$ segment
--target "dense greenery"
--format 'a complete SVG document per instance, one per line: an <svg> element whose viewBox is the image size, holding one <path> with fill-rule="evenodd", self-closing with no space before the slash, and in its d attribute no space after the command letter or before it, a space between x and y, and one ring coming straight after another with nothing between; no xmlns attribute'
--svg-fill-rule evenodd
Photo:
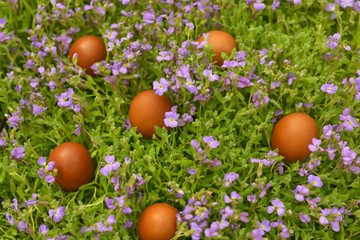
<svg viewBox="0 0 360 240"><path fill-rule="evenodd" d="M141 212L150 205L159 202L169 203L180 211L176 239L240 239L360 239L360 177L360 140L359 136L360 98L360 3L350 0L337 2L306 0L274 1L203 0L199 1L161 0L133 0L77 1L12 0L0 2L0 160L0 233L1 239L138 239L136 224ZM179 115L178 126L169 130L157 128L159 138L145 139L128 125L128 112L131 101L140 91L153 88L153 83L164 77L170 84L165 93L178 108L173 110ZM63 191L55 182L47 183L51 178L38 159L47 158L56 145L69 141L81 143L90 151L96 167L93 179L74 193ZM315 119L319 130L319 141L307 160L289 164L271 148L270 140L274 123L282 117L293 112L305 112ZM109 48L106 61L93 66L98 74L94 79L68 60L68 49L76 39L89 34L101 37ZM198 48L196 40L204 33L219 28L236 38L239 50L223 58L232 62L222 68L208 62L214 54L208 47ZM106 175L99 171L107 165L106 156L114 156L120 167ZM204 70L210 70L220 78L214 81L204 74ZM111 207L111 199L122 197L124 201ZM169 55L169 60L157 58L161 54ZM189 78L195 87L188 87ZM74 93L64 97L71 88Z"/></svg>

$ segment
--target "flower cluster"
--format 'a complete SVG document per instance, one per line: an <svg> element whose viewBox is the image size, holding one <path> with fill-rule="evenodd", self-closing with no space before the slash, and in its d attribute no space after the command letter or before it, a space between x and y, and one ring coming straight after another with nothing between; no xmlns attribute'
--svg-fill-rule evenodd
<svg viewBox="0 0 360 240"><path fill-rule="evenodd" d="M190 236L194 240L200 240L206 226L207 226L208 222L207 222L209 217L212 212L212 208L218 204L217 202L211 202L213 203L208 202L208 196L204 194L205 195L201 195L201 197L198 201L197 197L193 197L188 200L188 204L184 208L184 210L176 214L177 220L181 226L179 232L176 236ZM213 229L207 231L207 235L215 235L214 232L217 231Z"/></svg>
<svg viewBox="0 0 360 240"><path fill-rule="evenodd" d="M46 159L44 157L40 157L38 160L38 164L44 167L39 168L38 172L38 177L41 178L45 178L46 182L51 183L55 181L54 173L53 172L55 164L55 162L52 162L46 163Z"/></svg>
<svg viewBox="0 0 360 240"><path fill-rule="evenodd" d="M191 146L196 150L195 159L196 159L200 160L200 164L210 163L209 164L208 166L209 168L214 167L221 167L222 165L222 163L216 158L213 160L208 159L207 156L210 150L218 147L220 143L211 136L205 136L204 138L203 136L203 141L207 144L204 149L202 148L201 147L201 143L199 142L195 139L191 140Z"/></svg>

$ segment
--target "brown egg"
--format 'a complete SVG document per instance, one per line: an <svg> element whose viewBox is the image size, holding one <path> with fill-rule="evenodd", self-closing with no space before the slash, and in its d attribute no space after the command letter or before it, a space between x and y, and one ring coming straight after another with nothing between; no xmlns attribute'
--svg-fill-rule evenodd
<svg viewBox="0 0 360 240"><path fill-rule="evenodd" d="M222 66L224 61L221 57L221 52L225 52L229 57L234 47L237 51L239 49L238 48L234 38L229 34L225 32L221 31L211 31L207 33L209 34L208 43L209 47L212 43L212 48L215 54L214 58L213 56L213 61L216 61L217 66ZM205 40L203 34L198 40L199 44Z"/></svg>
<svg viewBox="0 0 360 240"><path fill-rule="evenodd" d="M144 210L139 219L137 224L137 228L138 234L141 240L169 240L175 236L176 230L176 222L177 220L176 215L178 212L178 210L170 205L165 203L158 203L150 206Z"/></svg>
<svg viewBox="0 0 360 240"><path fill-rule="evenodd" d="M312 144L312 138L318 138L318 128L313 118L308 115L304 113L293 113L286 116L279 120L274 127L271 138L272 149L279 148L279 154L284 157L286 161L290 162L294 162L304 160L310 155L310 151L307 145Z"/></svg>
<svg viewBox="0 0 360 240"><path fill-rule="evenodd" d="M69 53L69 58L71 63L72 61L73 54L77 53L77 64L81 67L86 69L86 73L94 77L95 77L94 71L90 68L94 63L99 62L106 59L107 54L104 42L100 38L91 35L87 35L80 38L75 41L71 47Z"/></svg>
<svg viewBox="0 0 360 240"><path fill-rule="evenodd" d="M94 164L92 160L89 152L83 145L73 142L65 142L56 147L50 154L48 162L56 162L54 167L58 170L57 174L55 178L56 182L65 190L71 191L76 190L82 185L88 183L91 179L93 175L94 171Z"/></svg>
<svg viewBox="0 0 360 240"><path fill-rule="evenodd" d="M151 89L140 92L132 101L130 105L129 114L129 118L130 122L133 127L137 127L137 132L142 134L143 137L148 138L152 138L153 134L155 134L155 125L161 128L166 126L164 122L166 112L171 112L172 104L168 97L164 95L160 96L154 93L156 91ZM169 131L169 126L165 128Z"/></svg>

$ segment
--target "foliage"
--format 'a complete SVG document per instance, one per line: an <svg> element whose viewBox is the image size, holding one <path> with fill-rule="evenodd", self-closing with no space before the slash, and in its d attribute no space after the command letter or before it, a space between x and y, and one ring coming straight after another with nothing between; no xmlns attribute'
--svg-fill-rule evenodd
<svg viewBox="0 0 360 240"><path fill-rule="evenodd" d="M360 161L359 119L360 115L360 2L344 1L332 5L327 1L300 0L288 1L255 1L217 0L183 1L162 0L76 1L13 0L0 2L0 27L0 128L0 199L0 235L5 239L137 239L136 223L142 211L151 204L165 202L179 209L177 239L262 239L355 239L360 237L359 217ZM39 158L48 156L57 145L68 141L82 143L90 152L96 167L93 179L75 192L64 192L56 183L39 176ZM168 131L157 127L158 138L144 139L128 123L128 112L131 101L140 91L152 88L162 77L170 83L165 93L177 108L173 110L179 114L178 126ZM294 112L304 112L313 117L318 125L320 142L306 161L288 163L271 148L270 138L274 125L281 117ZM71 63L67 56L69 48L76 38L89 34L100 36L108 47L108 58L100 64L93 64L98 77L93 78ZM219 67L210 62L214 52L208 48L199 48L196 41L203 33L218 29L227 32L236 39L240 51L224 57L226 66ZM101 173L108 156L114 156L120 167L106 175ZM204 74L204 70L210 70L220 78L214 81ZM65 100L58 97L70 89L74 92ZM124 201L112 207L111 201L122 196ZM69 101L68 107L58 106L62 100ZM160 54L166 54L170 60L159 59ZM187 86L190 77L195 88ZM315 175L316 184L310 181Z"/></svg>

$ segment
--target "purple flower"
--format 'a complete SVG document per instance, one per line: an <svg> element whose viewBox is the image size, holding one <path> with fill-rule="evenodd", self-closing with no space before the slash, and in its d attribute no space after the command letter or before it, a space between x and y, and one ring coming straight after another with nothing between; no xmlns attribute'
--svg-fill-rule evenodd
<svg viewBox="0 0 360 240"><path fill-rule="evenodd" d="M6 40L10 39L10 37L6 37L5 33L4 32L0 32L0 43L4 42Z"/></svg>
<svg viewBox="0 0 360 240"><path fill-rule="evenodd" d="M29 59L25 65L25 68L28 69L34 66L35 65L35 61L33 59Z"/></svg>
<svg viewBox="0 0 360 240"><path fill-rule="evenodd" d="M11 225L15 225L15 222L13 217L10 217L10 215L7 211L6 213L6 217L8 220L10 224Z"/></svg>
<svg viewBox="0 0 360 240"><path fill-rule="evenodd" d="M223 217L219 223L219 228L222 229L229 226L229 222ZM229 209L230 207L229 206L225 207Z"/></svg>
<svg viewBox="0 0 360 240"><path fill-rule="evenodd" d="M115 222L116 224L116 220L114 216L115 215L110 215L107 219L106 222L110 225L114 224Z"/></svg>
<svg viewBox="0 0 360 240"><path fill-rule="evenodd" d="M170 85L170 84L165 78L161 78L160 80L160 84L158 81L154 81L153 84L153 89L156 90L155 93L156 94L160 96L162 96L164 92L166 92L168 88Z"/></svg>
<svg viewBox="0 0 360 240"><path fill-rule="evenodd" d="M313 138L312 141L313 144L309 144L308 147L311 152L315 152L320 149L320 151L323 151L324 149L320 147L321 141L320 139Z"/></svg>
<svg viewBox="0 0 360 240"><path fill-rule="evenodd" d="M280 201L277 197L276 199L271 201L271 202L273 206L268 206L267 211L269 213L274 213L272 212L277 211L277 213L279 216L283 216L285 212L285 206L282 201Z"/></svg>
<svg viewBox="0 0 360 240"><path fill-rule="evenodd" d="M43 85L49 86L51 90L54 90L56 86L56 82L52 81L48 82L50 83L46 83Z"/></svg>
<svg viewBox="0 0 360 240"><path fill-rule="evenodd" d="M105 157L105 161L109 164L106 165L99 171L106 177L110 172L115 171L120 167L120 163L118 162L113 163L115 159L116 158L112 155L108 155Z"/></svg>
<svg viewBox="0 0 360 240"><path fill-rule="evenodd" d="M57 210L51 209L49 211L49 216L53 218L54 222L58 222L61 221L65 214L65 207L61 206L56 209Z"/></svg>
<svg viewBox="0 0 360 240"><path fill-rule="evenodd" d="M234 172L229 172L231 173L226 174L224 178L224 179L226 182L225 181L225 186L228 187L232 184L231 183L239 179L239 175L238 174Z"/></svg>
<svg viewBox="0 0 360 240"><path fill-rule="evenodd" d="M5 139L0 138L0 149L2 147L6 147L7 145L7 143Z"/></svg>
<svg viewBox="0 0 360 240"><path fill-rule="evenodd" d="M351 49L352 48L345 43L345 45L343 46L345 50L346 50L350 51Z"/></svg>
<svg viewBox="0 0 360 240"><path fill-rule="evenodd" d="M8 122L10 123L9 127L13 128L18 129L19 125L20 127L20 122L23 122L24 120L22 116L21 118L21 109L22 108L18 107L18 112L13 112L11 118L8 114L4 114L6 115L4 116L8 118Z"/></svg>
<svg viewBox="0 0 360 240"><path fill-rule="evenodd" d="M124 207L125 203L125 202L124 198L127 196L123 195L125 196L118 197L114 197L115 201L116 199L120 208Z"/></svg>
<svg viewBox="0 0 360 240"><path fill-rule="evenodd" d="M131 162L131 158L127 157L125 157L125 161L124 159L125 164L129 165Z"/></svg>
<svg viewBox="0 0 360 240"><path fill-rule="evenodd" d="M159 54L161 56L157 56L156 59L161 62L162 61L164 60L169 61L171 60L171 57L168 51L163 51L159 52Z"/></svg>
<svg viewBox="0 0 360 240"><path fill-rule="evenodd" d="M325 217L330 214L331 214L331 210L326 208L325 209L321 209L321 213L322 212L320 215L319 222L324 225L329 224L329 222L327 218Z"/></svg>
<svg viewBox="0 0 360 240"><path fill-rule="evenodd" d="M304 201L304 195L308 195L309 194L309 190L306 186L302 185L297 185L296 189L294 191L290 191L295 195L296 200L302 202L300 201Z"/></svg>
<svg viewBox="0 0 360 240"><path fill-rule="evenodd" d="M262 0L257 0L253 5L255 9L259 11L265 9L265 4L260 2L262 2Z"/></svg>
<svg viewBox="0 0 360 240"><path fill-rule="evenodd" d="M288 81L288 85L292 85L292 82L297 79L296 75L292 73L288 73L287 75Z"/></svg>
<svg viewBox="0 0 360 240"><path fill-rule="evenodd" d="M201 234L203 230L202 229L196 222L190 222L190 226L192 233L191 238L194 240L200 240L201 238Z"/></svg>
<svg viewBox="0 0 360 240"><path fill-rule="evenodd" d="M5 26L6 20L4 19L0 19L0 28L4 28Z"/></svg>
<svg viewBox="0 0 360 240"><path fill-rule="evenodd" d="M219 142L215 140L214 140L212 136L205 136L204 138L203 136L203 141L208 144L210 144L208 145L212 148L217 148L215 147L219 146Z"/></svg>
<svg viewBox="0 0 360 240"><path fill-rule="evenodd" d="M27 222L26 221L22 221L18 223L17 226L19 231L21 232L28 229Z"/></svg>
<svg viewBox="0 0 360 240"><path fill-rule="evenodd" d="M131 120L127 119L125 121L126 124L121 124L123 125L121 126L126 128L126 131L130 131L131 125L130 121Z"/></svg>
<svg viewBox="0 0 360 240"><path fill-rule="evenodd" d="M112 73L116 76L120 74L120 73L125 74L129 71L127 69L124 65L123 66L121 62L117 62L115 61L112 69Z"/></svg>
<svg viewBox="0 0 360 240"><path fill-rule="evenodd" d="M130 214L132 211L133 210L129 207L124 207L123 212L125 214Z"/></svg>
<svg viewBox="0 0 360 240"><path fill-rule="evenodd" d="M251 233L251 237L255 240L263 240L264 231L260 231L262 230L258 228L257 229L253 229Z"/></svg>
<svg viewBox="0 0 360 240"><path fill-rule="evenodd" d="M81 124L77 124L76 126L75 124L76 129L74 133L78 136L80 136L80 135L83 130L81 128Z"/></svg>
<svg viewBox="0 0 360 240"><path fill-rule="evenodd" d="M294 5L298 5L301 4L302 0L293 0L294 4Z"/></svg>
<svg viewBox="0 0 360 240"><path fill-rule="evenodd" d="M164 120L165 125L169 127L173 128L178 126L178 122L176 121L179 117L180 116L176 113L171 111L172 112L166 112L165 115L166 118Z"/></svg>
<svg viewBox="0 0 360 240"><path fill-rule="evenodd" d="M209 77L210 82L211 81L214 81L219 79L219 76L215 74L212 73L212 70L209 70L205 69L202 74L205 76Z"/></svg>
<svg viewBox="0 0 360 240"><path fill-rule="evenodd" d="M125 225L123 226L125 230L132 227L133 223L131 220L127 220L125 223Z"/></svg>
<svg viewBox="0 0 360 240"><path fill-rule="evenodd" d="M310 222L310 217L308 215L304 214L302 214L301 211L299 216L300 220L304 223L306 223Z"/></svg>
<svg viewBox="0 0 360 240"><path fill-rule="evenodd" d="M280 1L276 0L274 0L274 1L271 7L273 11L274 10L275 11L279 6L280 5Z"/></svg>
<svg viewBox="0 0 360 240"><path fill-rule="evenodd" d="M22 159L25 155L25 148L23 147L19 147L15 148L15 149L11 151L11 154L10 159L15 159L15 158L19 160Z"/></svg>
<svg viewBox="0 0 360 240"><path fill-rule="evenodd" d="M189 174L193 175L197 172L195 171L197 170L189 168L186 170L190 173Z"/></svg>
<svg viewBox="0 0 360 240"><path fill-rule="evenodd" d="M270 166L276 161L274 160L271 161L270 159L257 159L251 158L251 162L261 163L264 164L264 165L269 167Z"/></svg>
<svg viewBox="0 0 360 240"><path fill-rule="evenodd" d="M327 92L329 94L334 94L337 90L339 88L332 83L328 84L325 84L321 86L321 90L324 92Z"/></svg>
<svg viewBox="0 0 360 240"><path fill-rule="evenodd" d="M350 147L344 147L341 152L341 154L343 158L344 165L348 166L352 164L352 163L355 159L357 155L355 151L351 150Z"/></svg>
<svg viewBox="0 0 360 240"><path fill-rule="evenodd" d="M176 75L179 77L184 77L182 78L190 79L190 69L189 65L181 65L179 69L176 71Z"/></svg>
<svg viewBox="0 0 360 240"><path fill-rule="evenodd" d="M329 139L331 138L333 128L337 127L336 126L336 125L333 126L329 124L325 125L323 128L323 132L326 138Z"/></svg>
<svg viewBox="0 0 360 240"><path fill-rule="evenodd" d="M164 32L168 35L170 35L174 32L175 28L171 26L170 26L168 30L167 30L164 28L163 27Z"/></svg>
<svg viewBox="0 0 360 240"><path fill-rule="evenodd" d="M232 203L230 202L235 201L235 199L242 199L242 197L240 197L240 195L235 191L234 190L231 194L231 199L226 193L225 196L225 203Z"/></svg>
<svg viewBox="0 0 360 240"><path fill-rule="evenodd" d="M341 231L340 230L339 222L335 221L336 222L330 222L331 227L333 231L337 232Z"/></svg>
<svg viewBox="0 0 360 240"><path fill-rule="evenodd" d="M259 228L258 229L260 230L260 234L263 235L265 234L265 231L268 232L272 229L271 228L269 224L269 220L265 219L267 220L261 221L263 222L258 221L257 224Z"/></svg>
<svg viewBox="0 0 360 240"><path fill-rule="evenodd" d="M116 206L114 204L114 200L106 196L105 198L105 202L108 208L111 209L116 209ZM120 207L122 207L121 205Z"/></svg>
<svg viewBox="0 0 360 240"><path fill-rule="evenodd" d="M40 168L38 171L38 177L41 178L45 178L45 180L49 183L51 183L55 181L55 177L51 175L48 175L46 171L44 170L49 171L53 170L53 168L55 164L55 162L51 162L47 164L46 163L46 159L44 157L40 157L38 160L38 164L42 166L46 166L44 168Z"/></svg>
<svg viewBox="0 0 360 240"><path fill-rule="evenodd" d="M207 238L211 238L213 236L217 236L220 234L217 232L219 228L219 222L217 221L211 223L210 228L206 229L205 229L204 233Z"/></svg>
<svg viewBox="0 0 360 240"><path fill-rule="evenodd" d="M317 203L321 201L321 198L319 197L317 197L313 199L307 198L304 200L308 201L309 205L310 205L310 209L313 209L314 207L318 207L317 204Z"/></svg>
<svg viewBox="0 0 360 240"><path fill-rule="evenodd" d="M26 200L28 201L21 204L25 207L32 205L35 205L37 201L36 199L38 195L39 194L33 193L32 195L33 199Z"/></svg>
<svg viewBox="0 0 360 240"><path fill-rule="evenodd" d="M150 24L154 22L155 18L155 12L152 8L150 11L146 11L142 12L143 18L143 22L146 24Z"/></svg>
<svg viewBox="0 0 360 240"><path fill-rule="evenodd" d="M196 149L199 154L202 154L203 152L202 148L200 146L200 142L197 142L196 139L192 139L194 140L191 140L191 146Z"/></svg>
<svg viewBox="0 0 360 240"><path fill-rule="evenodd" d="M67 91L68 92L61 93L61 95L59 96L55 94L54 96L58 101L57 105L60 107L68 107L68 109L72 107L73 103L71 98L73 94L74 93L72 88L68 88Z"/></svg>
<svg viewBox="0 0 360 240"><path fill-rule="evenodd" d="M320 177L319 176L315 176L311 174L308 176L308 180L309 184L310 184L317 187L321 188L323 184Z"/></svg>
<svg viewBox="0 0 360 240"><path fill-rule="evenodd" d="M338 45L338 42L341 36L339 33L335 33L333 36L329 36L328 39L327 43L326 41L326 46L330 48L331 49L336 49Z"/></svg>
<svg viewBox="0 0 360 240"><path fill-rule="evenodd" d="M250 214L246 212L242 212L240 213L239 214L239 218L242 222L247 223L249 222L248 218L247 218L249 215Z"/></svg>
<svg viewBox="0 0 360 240"><path fill-rule="evenodd" d="M115 31L109 31L108 29L106 30L107 34L103 36L108 39L112 42L114 41L118 33Z"/></svg>
<svg viewBox="0 0 360 240"><path fill-rule="evenodd" d="M263 191L259 194L259 198L261 198L265 197L266 193L266 191L272 184L271 183L267 183L265 187L265 189L261 183L260 186L260 187Z"/></svg>
<svg viewBox="0 0 360 240"><path fill-rule="evenodd" d="M45 107L41 106L41 107L36 104L34 104L33 107L33 112L34 116L36 116L47 110L47 107Z"/></svg>
<svg viewBox="0 0 360 240"><path fill-rule="evenodd" d="M48 228L45 224L42 224L39 228L39 233L45 236L48 232L49 229Z"/></svg>
<svg viewBox="0 0 360 240"><path fill-rule="evenodd" d="M190 92L195 93L197 89L196 86L192 85L196 82L194 81L190 78L188 78L186 82L185 81L184 85Z"/></svg>
<svg viewBox="0 0 360 240"><path fill-rule="evenodd" d="M353 7L354 9L360 13L360 1L356 1Z"/></svg>
<svg viewBox="0 0 360 240"><path fill-rule="evenodd" d="M349 7L353 7L354 4L354 0L340 0L340 6L343 8Z"/></svg>
<svg viewBox="0 0 360 240"><path fill-rule="evenodd" d="M343 128L344 126L347 131L353 131L355 126L355 128L359 126L359 122L358 124L355 119L352 116L344 114L345 115L340 115L340 120L344 122L341 125Z"/></svg>
<svg viewBox="0 0 360 240"><path fill-rule="evenodd" d="M328 4L325 8L326 11L331 12L335 12L336 8L336 4L334 3L328 3Z"/></svg>

